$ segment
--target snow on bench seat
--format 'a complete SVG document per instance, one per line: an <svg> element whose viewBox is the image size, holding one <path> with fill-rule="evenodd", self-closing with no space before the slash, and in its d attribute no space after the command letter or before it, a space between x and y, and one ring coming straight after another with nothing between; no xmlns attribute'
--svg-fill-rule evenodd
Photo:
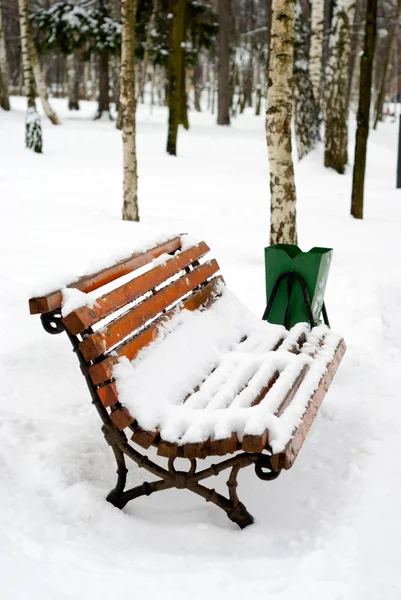
<svg viewBox="0 0 401 600"><path fill-rule="evenodd" d="M258 452L268 445L274 454L282 453L299 425L311 399L317 390L341 346L342 339L322 324L310 331L307 324L298 324L289 332L283 327L261 321L246 308L233 293L221 283L220 296L208 307L192 311L180 310L168 321L160 325L157 338L142 350L132 362L122 356L113 369L119 400L138 424L138 436L132 438L140 444L142 432L147 432L147 445L158 438L159 454L178 456L180 447L201 447L203 443L209 445L205 453L210 453L210 445L215 446L215 453L219 453L219 442L223 441L222 453L239 449Z"/></svg>

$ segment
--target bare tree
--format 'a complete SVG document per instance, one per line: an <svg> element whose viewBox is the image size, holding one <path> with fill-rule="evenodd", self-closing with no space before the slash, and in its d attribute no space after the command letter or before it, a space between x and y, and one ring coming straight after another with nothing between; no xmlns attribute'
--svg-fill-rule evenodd
<svg viewBox="0 0 401 600"><path fill-rule="evenodd" d="M46 115L49 119L53 125L59 125L60 121L55 111L51 106L49 101L46 83L45 81L37 52L32 40L31 41L32 47L31 51L33 72L37 91L39 95L43 109Z"/></svg>
<svg viewBox="0 0 401 600"><path fill-rule="evenodd" d="M25 136L26 147L37 153L42 153L42 130L40 117L36 109L36 98L35 82L33 72L33 56L32 58L33 44L29 24L28 0L18 0L20 29L21 35L21 49L23 69L23 74L25 93L27 97L28 108L26 117Z"/></svg>
<svg viewBox="0 0 401 600"><path fill-rule="evenodd" d="M311 35L310 18L303 12L300 0L296 0L296 7L295 35L294 58L294 84L293 88L294 104L294 118L297 150L299 161L315 147L319 139L319 119L318 112L313 92L313 88L310 74L308 54L308 48Z"/></svg>
<svg viewBox="0 0 401 600"><path fill-rule="evenodd" d="M79 110L79 63L76 55L77 54L73 53L68 55L66 61L67 71L68 93L68 110Z"/></svg>
<svg viewBox="0 0 401 600"><path fill-rule="evenodd" d="M135 115L136 109L135 86L135 28L136 0L122 0L121 4L122 26L122 47L120 112L121 110L123 149L123 207L122 216L124 220L139 221L139 215L137 193L137 170L136 147L136 119Z"/></svg>
<svg viewBox="0 0 401 600"><path fill-rule="evenodd" d="M377 0L367 0L366 9L366 18L364 50L361 58L359 102L357 120L357 126L353 175L351 214L356 218L363 219L364 181L365 177L367 144L369 132L369 125L371 94L373 61L374 57L376 33Z"/></svg>
<svg viewBox="0 0 401 600"><path fill-rule="evenodd" d="M296 221L296 193L292 158L291 135L292 101L294 45L295 0L274 0L272 11L271 42L271 51L267 97L266 127L270 174L271 206L271 217L270 244L282 243L297 244Z"/></svg>
<svg viewBox="0 0 401 600"><path fill-rule="evenodd" d="M152 32L154 28L155 21L158 8L158 0L153 0L153 5L150 20L148 25L144 50L144 55L142 65L141 77L140 86L138 93L138 99L139 97L143 103L144 101L144 91L146 80L146 76L148 64L149 52L151 46L152 36Z"/></svg>
<svg viewBox="0 0 401 600"><path fill-rule="evenodd" d="M397 0L393 21L388 38L386 53L382 71L382 75L380 89L377 100L375 114L375 119L373 129L377 128L378 121L382 119L383 107L385 97L389 68L393 46L399 26L399 20L401 12L401 0Z"/></svg>
<svg viewBox="0 0 401 600"><path fill-rule="evenodd" d="M351 23L353 18L354 8L354 0L338 0L335 10L330 38L330 54L326 72L326 79L327 97L325 115L326 123L324 164L343 175L348 159L347 147L348 139L347 123L348 115L347 93L348 87Z"/></svg>
<svg viewBox="0 0 401 600"><path fill-rule="evenodd" d="M169 112L168 127L167 152L172 155L177 155L177 137L179 124L182 122L183 110L181 106L183 98L183 86L185 86L185 79L182 81L183 77L185 78L184 59L185 27L185 16L186 0L172 0L173 4L173 9L171 12L171 25L169 41L168 70L168 102Z"/></svg>
<svg viewBox="0 0 401 600"><path fill-rule="evenodd" d="M7 111L10 110L9 95L8 87L9 87L8 65L7 62L5 42L5 38L3 22L3 13L2 0L0 0L0 107Z"/></svg>
<svg viewBox="0 0 401 600"><path fill-rule="evenodd" d="M219 29L218 44L218 108L217 125L230 125L230 120L229 108L231 103L230 80L230 0L218 0Z"/></svg>
<svg viewBox="0 0 401 600"><path fill-rule="evenodd" d="M310 75L313 88L313 95L318 109L320 105L322 82L323 47L324 19L324 0L314 0L311 4L311 38L309 55L310 69Z"/></svg>

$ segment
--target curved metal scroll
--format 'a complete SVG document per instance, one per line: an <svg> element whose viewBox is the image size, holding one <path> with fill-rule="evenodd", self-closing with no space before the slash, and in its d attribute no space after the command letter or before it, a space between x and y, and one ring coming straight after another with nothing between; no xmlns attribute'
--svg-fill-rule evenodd
<svg viewBox="0 0 401 600"><path fill-rule="evenodd" d="M65 327L62 321L62 317L58 308L56 311L41 314L40 316L42 325L46 332L52 334L57 334L61 333L65 331Z"/></svg>

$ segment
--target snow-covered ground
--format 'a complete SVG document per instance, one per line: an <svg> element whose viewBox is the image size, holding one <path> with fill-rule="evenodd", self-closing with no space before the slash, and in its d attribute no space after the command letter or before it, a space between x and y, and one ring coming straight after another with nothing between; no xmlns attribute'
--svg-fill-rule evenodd
<svg viewBox="0 0 401 600"><path fill-rule="evenodd" d="M365 219L359 222L349 217L351 170L344 177L323 169L321 147L296 167L300 245L306 250L314 245L334 247L334 258L326 296L332 327L345 337L349 350L293 469L272 482L261 482L249 468L240 475L240 497L255 517L255 525L241 532L220 510L185 492L169 491L131 503L121 512L103 500L115 481L115 466L66 336L49 336L28 312L28 298L39 284L79 273L161 231L188 232L208 242L220 264L228 286L259 316L265 308L263 250L269 239L269 184L263 120L249 113L235 120L231 128L217 128L211 115L190 113L191 129L179 133L178 159L165 155L166 109L138 106L140 225L121 221L121 141L113 123L91 121L95 105L83 102L80 114L66 112L66 101L53 101L64 123L56 128L44 121L44 155L38 156L23 149L24 99L12 98L13 112L0 112L1 285L0 290L1 347L0 424L0 599L26 600L103 599L114 596L123 600L147 594L177 600L192 598L237 599L262 597L280 600L398 600L401 596L401 470L398 463L401 447L401 191L395 191L397 125L386 123L370 134ZM148 478L134 467L131 483ZM224 479L216 485L223 490Z"/></svg>

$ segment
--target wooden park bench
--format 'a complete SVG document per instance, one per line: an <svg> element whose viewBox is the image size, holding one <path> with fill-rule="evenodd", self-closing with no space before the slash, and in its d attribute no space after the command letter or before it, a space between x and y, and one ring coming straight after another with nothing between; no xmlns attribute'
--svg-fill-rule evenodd
<svg viewBox="0 0 401 600"><path fill-rule="evenodd" d="M299 324L289 330L255 318L226 287L215 260L202 261L210 248L203 242L192 246L175 237L143 252L134 254L92 275L82 277L64 289L30 299L30 313L40 315L44 329L51 334L65 332L73 345L94 404L103 423L102 430L117 462L117 483L106 499L121 510L133 498L172 488L187 489L222 508L231 520L243 528L254 521L237 496L237 477L239 470L253 464L257 477L269 481L293 465L345 351L344 341L323 324L311 329L307 324ZM126 456L156 476L156 480L125 491L127 471ZM205 486L200 482L229 468L228 498ZM153 445L159 456L168 458L166 469L138 451L138 446L147 450ZM229 455L222 462L197 470L197 459ZM80 292L83 300L77 298L75 310L63 315L69 296ZM178 470L176 458L190 459L189 471ZM90 293L95 290L97 294L95 303Z"/></svg>

